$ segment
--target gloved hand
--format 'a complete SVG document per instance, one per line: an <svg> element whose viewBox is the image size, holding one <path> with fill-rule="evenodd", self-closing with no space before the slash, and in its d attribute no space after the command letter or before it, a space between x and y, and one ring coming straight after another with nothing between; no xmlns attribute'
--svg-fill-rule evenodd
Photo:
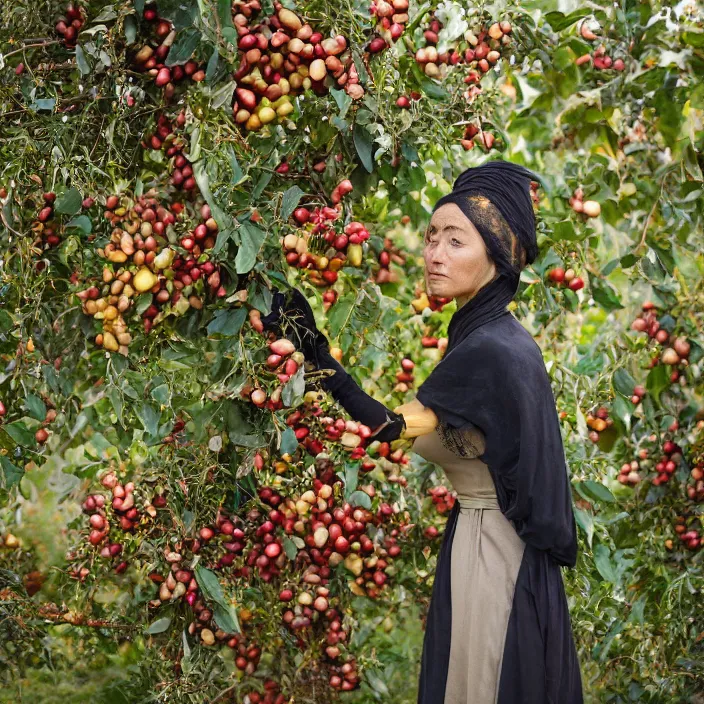
<svg viewBox="0 0 704 704"><path fill-rule="evenodd" d="M392 411L363 391L356 382L330 353L330 345L324 334L317 329L313 312L303 294L294 288L288 304L284 295L275 289L271 313L261 318L265 329L272 330L278 335L285 334L304 354L307 360L312 362L317 369L335 369L335 374L322 380L321 384L345 409L353 419L366 425L374 431L371 437L376 440L389 442L399 437L406 426L403 416Z"/></svg>
<svg viewBox="0 0 704 704"><path fill-rule="evenodd" d="M274 331L278 336L283 334L303 352L307 360L312 362L319 368L319 358L324 352L329 351L329 342L323 333L317 329L313 311L305 297L299 290L294 288L287 302L285 294L274 289L271 313L261 318L265 329Z"/></svg>

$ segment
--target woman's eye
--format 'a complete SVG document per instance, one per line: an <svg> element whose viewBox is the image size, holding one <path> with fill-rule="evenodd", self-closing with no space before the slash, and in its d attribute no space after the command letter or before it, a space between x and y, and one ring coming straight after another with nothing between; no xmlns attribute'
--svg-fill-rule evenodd
<svg viewBox="0 0 704 704"><path fill-rule="evenodd" d="M452 242L454 242L458 244L462 244L461 243L458 239L454 238L452 238Z"/></svg>

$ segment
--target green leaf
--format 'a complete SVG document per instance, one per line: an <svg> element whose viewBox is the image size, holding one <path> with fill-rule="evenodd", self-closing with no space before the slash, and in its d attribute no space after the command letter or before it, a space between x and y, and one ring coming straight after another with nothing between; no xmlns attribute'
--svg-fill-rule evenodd
<svg viewBox="0 0 704 704"><path fill-rule="evenodd" d="M213 79L216 73L218 65L219 59L219 52L216 46L208 62L206 69L205 79L206 83L210 83Z"/></svg>
<svg viewBox="0 0 704 704"><path fill-rule="evenodd" d="M243 306L235 309L221 309L216 312L212 321L208 324L207 329L208 335L219 334L228 337L238 335L247 316L247 311Z"/></svg>
<svg viewBox="0 0 704 704"><path fill-rule="evenodd" d="M165 632L169 627L171 623L171 617L163 617L153 622L145 631L146 635L147 634L153 635Z"/></svg>
<svg viewBox="0 0 704 704"><path fill-rule="evenodd" d="M199 43L201 38L201 32L194 28L190 27L178 33L165 61L165 65L169 67L185 63L192 55Z"/></svg>
<svg viewBox="0 0 704 704"><path fill-rule="evenodd" d="M25 400L26 406L30 415L37 420L44 421L46 417L46 407L41 398L33 394L29 394Z"/></svg>
<svg viewBox="0 0 704 704"><path fill-rule="evenodd" d="M288 426L281 436L281 441L279 451L281 455L287 454L292 454L297 448L298 444L298 440L293 429Z"/></svg>
<svg viewBox="0 0 704 704"><path fill-rule="evenodd" d="M566 15L558 11L547 12L544 16L546 20L554 31L559 32L573 24L580 19L590 14L589 9L583 8Z"/></svg>
<svg viewBox="0 0 704 704"><path fill-rule="evenodd" d="M368 510L371 510L371 499L369 495L365 492L360 490L356 490L349 496L348 501L352 506L360 506Z"/></svg>
<svg viewBox="0 0 704 704"><path fill-rule="evenodd" d="M266 233L251 222L247 221L241 224L239 229L240 237L240 245L238 249L235 261L235 269L238 274L248 273L254 266L256 262L258 254L266 237Z"/></svg>
<svg viewBox="0 0 704 704"><path fill-rule="evenodd" d="M4 489L8 490L13 486L19 483L20 480L24 474L24 470L18 467L8 460L6 456L0 455L0 468L2 471L0 475L2 478L2 485Z"/></svg>
<svg viewBox="0 0 704 704"><path fill-rule="evenodd" d="M12 328L14 323L12 317L4 310L0 309L0 334L8 331Z"/></svg>
<svg viewBox="0 0 704 704"><path fill-rule="evenodd" d="M290 560L294 560L298 553L298 549L292 539L287 536L284 536L283 541L283 545L284 551L287 556Z"/></svg>
<svg viewBox="0 0 704 704"><path fill-rule="evenodd" d="M337 117L341 119L344 118L352 102L352 98L342 89L330 88L330 92L335 100L340 111Z"/></svg>
<svg viewBox="0 0 704 704"><path fill-rule="evenodd" d="M240 633L241 631L236 612L232 605L225 605L217 604L213 612L215 621L220 628L228 634L233 634Z"/></svg>
<svg viewBox="0 0 704 704"><path fill-rule="evenodd" d="M282 220L286 221L297 207L301 197L306 193L296 185L294 185L285 191L282 202L281 212L280 216Z"/></svg>
<svg viewBox="0 0 704 704"><path fill-rule="evenodd" d="M355 147L362 163L365 169L371 173L374 167L372 156L373 148L373 139L369 132L359 124L355 122L353 133Z"/></svg>
<svg viewBox="0 0 704 704"><path fill-rule="evenodd" d="M55 212L69 215L73 215L79 212L82 206L82 198L80 193L76 188L71 188L57 197L54 208Z"/></svg>
<svg viewBox="0 0 704 704"><path fill-rule="evenodd" d="M615 397L612 405L612 409L617 418L621 420L625 426L627 432L630 432L631 426L631 420L635 406L631 401L619 395Z"/></svg>
<svg viewBox="0 0 704 704"><path fill-rule="evenodd" d="M557 241L567 240L568 241L576 241L584 238L576 232L573 221L567 220L556 222L553 227L553 239Z"/></svg>
<svg viewBox="0 0 704 704"><path fill-rule="evenodd" d="M157 435L160 416L160 412L155 409L153 405L147 403L143 403L136 407L135 411L146 432L153 437Z"/></svg>
<svg viewBox="0 0 704 704"><path fill-rule="evenodd" d="M348 465L345 469L344 482L346 499L349 501L349 497L355 493L358 485L359 469L359 465L357 463Z"/></svg>
<svg viewBox="0 0 704 704"><path fill-rule="evenodd" d="M615 497L607 487L600 483L591 480L587 480L582 482L578 485L582 492L595 501L602 502L612 503L616 501Z"/></svg>
<svg viewBox="0 0 704 704"><path fill-rule="evenodd" d="M646 389L652 400L656 405L661 406L660 396L665 389L669 388L671 383L669 374L665 364L657 364L648 374L646 378Z"/></svg>
<svg viewBox="0 0 704 704"><path fill-rule="evenodd" d="M633 395L633 391L636 385L635 379L631 375L629 372L622 368L620 368L613 373L612 380L613 388L624 397L629 398Z"/></svg>
<svg viewBox="0 0 704 704"><path fill-rule="evenodd" d="M137 33L137 23L135 17L132 15L128 15L124 21L125 37L126 35L127 45L134 43Z"/></svg>
<svg viewBox="0 0 704 704"><path fill-rule="evenodd" d="M80 215L73 218L66 224L66 228L76 228L81 230L85 234L90 234L92 230L92 223L90 219L87 215Z"/></svg>
<svg viewBox="0 0 704 704"><path fill-rule="evenodd" d="M574 507L574 512L577 525L583 530L587 538L588 544L591 549L592 543L594 532L594 518L591 512Z"/></svg>
<svg viewBox="0 0 704 704"><path fill-rule="evenodd" d="M283 387L281 398L286 407L292 408L300 404L303 398L305 391L305 371L302 364L296 372Z"/></svg>
<svg viewBox="0 0 704 704"><path fill-rule="evenodd" d="M85 53L80 45L76 45L75 53L76 57L76 62L79 69L82 75L86 75L91 72L90 66L85 56Z"/></svg>
<svg viewBox="0 0 704 704"><path fill-rule="evenodd" d="M624 307L614 287L604 279L594 277L590 277L590 284L592 296L597 303L606 310L609 311L625 308Z"/></svg>
<svg viewBox="0 0 704 704"><path fill-rule="evenodd" d="M198 564L194 572L196 580L204 595L207 599L215 604L213 612L216 623L227 633L240 633L240 628L236 613L232 605L226 602L220 583L216 574L210 570Z"/></svg>
<svg viewBox="0 0 704 704"><path fill-rule="evenodd" d="M332 308L332 312L329 314L328 321L330 335L333 339L337 338L342 331L348 324L356 302L356 295L350 292L339 299Z"/></svg>
<svg viewBox="0 0 704 704"><path fill-rule="evenodd" d="M594 561L598 571L605 580L614 584L618 584L619 580L616 568L612 561L610 551L608 547L602 544L598 544L594 550Z"/></svg>
<svg viewBox="0 0 704 704"><path fill-rule="evenodd" d="M425 75L419 65L414 61L411 65L411 69L422 91L429 97L442 102L448 101L450 97L449 93L439 84L436 83Z"/></svg>
<svg viewBox="0 0 704 704"><path fill-rule="evenodd" d="M17 444L28 447L31 447L37 444L33 433L27 429L25 424L21 421L16 421L12 423L0 426Z"/></svg>
<svg viewBox="0 0 704 704"><path fill-rule="evenodd" d="M217 576L214 572L204 567L200 563L195 567L194 574L197 582L205 597L212 602L225 604L224 597L221 585Z"/></svg>

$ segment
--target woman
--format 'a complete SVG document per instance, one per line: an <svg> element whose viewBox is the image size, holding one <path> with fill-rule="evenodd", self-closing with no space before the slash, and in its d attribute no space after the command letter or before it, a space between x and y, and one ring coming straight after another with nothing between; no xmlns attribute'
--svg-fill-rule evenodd
<svg viewBox="0 0 704 704"><path fill-rule="evenodd" d="M555 401L539 347L506 307L517 292L521 270L538 256L530 182L538 178L525 168L508 162L490 162L464 172L454 183L453 191L436 203L426 235L424 253L428 293L456 298L458 307L449 324L447 351L411 401L391 411L365 393L330 354L326 337L316 329L312 309L297 290L287 308L277 292L271 314L262 319L271 329L281 330L282 313L294 319L293 337L316 367L336 370L322 384L354 419L374 428L373 439L415 438L412 450L443 468L458 496L447 523L440 552L424 639L417 704L581 704L581 679L560 566L575 566L577 543L570 488Z"/></svg>

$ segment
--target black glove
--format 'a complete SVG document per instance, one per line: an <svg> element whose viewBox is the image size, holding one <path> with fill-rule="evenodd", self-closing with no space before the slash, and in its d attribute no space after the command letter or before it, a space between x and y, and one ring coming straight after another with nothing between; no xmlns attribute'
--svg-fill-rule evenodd
<svg viewBox="0 0 704 704"><path fill-rule="evenodd" d="M317 369L335 369L335 374L322 380L321 384L345 409L353 419L366 425L377 432L372 435L372 439L387 442L397 439L406 427L403 416L393 412L364 392L354 380L330 353L328 339L317 329L313 312L304 295L294 288L290 303L286 305L284 295L275 290L271 313L261 318L264 327L279 334L286 323L287 336L304 354L307 360L312 362Z"/></svg>
<svg viewBox="0 0 704 704"><path fill-rule="evenodd" d="M271 312L260 319L266 329L274 331L278 335L283 334L303 352L307 360L315 363L318 356L318 350L329 350L329 342L322 332L317 329L313 312L304 295L297 289L293 289L288 302L285 295L274 288Z"/></svg>

